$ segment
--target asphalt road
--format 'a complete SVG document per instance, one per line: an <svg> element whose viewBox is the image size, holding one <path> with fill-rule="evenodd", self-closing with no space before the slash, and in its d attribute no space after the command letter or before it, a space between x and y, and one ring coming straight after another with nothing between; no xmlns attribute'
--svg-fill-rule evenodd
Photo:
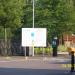
<svg viewBox="0 0 75 75"><path fill-rule="evenodd" d="M70 74L74 75L75 73L75 72L71 73L70 72L70 67L66 67L62 65L66 64L64 65L69 64L70 64L70 59L69 58L57 57L59 58L47 57L48 58L44 57L46 58L41 57L37 58L38 57L23 58L25 57L12 57L8 58L10 57L4 58L6 57L0 57L0 75L72 75Z"/></svg>

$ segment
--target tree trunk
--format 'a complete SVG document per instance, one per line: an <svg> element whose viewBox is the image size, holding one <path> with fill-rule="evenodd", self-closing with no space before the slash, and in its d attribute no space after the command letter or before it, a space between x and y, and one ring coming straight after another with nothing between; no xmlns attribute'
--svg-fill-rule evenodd
<svg viewBox="0 0 75 75"><path fill-rule="evenodd" d="M62 45L64 45L64 41L63 34L62 35Z"/></svg>
<svg viewBox="0 0 75 75"><path fill-rule="evenodd" d="M7 57L7 31L5 27L4 32L5 30L5 54Z"/></svg>

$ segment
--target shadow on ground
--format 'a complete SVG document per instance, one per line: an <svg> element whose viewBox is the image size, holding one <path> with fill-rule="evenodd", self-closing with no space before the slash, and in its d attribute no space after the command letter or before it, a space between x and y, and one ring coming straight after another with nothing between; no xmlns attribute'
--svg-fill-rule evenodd
<svg viewBox="0 0 75 75"><path fill-rule="evenodd" d="M56 70L52 69L54 70L50 69L51 70L47 69L28 69L14 68L0 68L0 75L75 75L75 73L71 73L67 70Z"/></svg>

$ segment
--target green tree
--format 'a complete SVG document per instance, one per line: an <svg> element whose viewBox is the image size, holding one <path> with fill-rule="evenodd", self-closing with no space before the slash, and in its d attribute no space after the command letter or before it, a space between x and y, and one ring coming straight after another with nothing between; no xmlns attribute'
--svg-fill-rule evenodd
<svg viewBox="0 0 75 75"><path fill-rule="evenodd" d="M63 36L61 35L65 32L70 33L74 33L75 31L74 27L75 29L74 23L75 25L75 16L74 18L75 14L75 1L73 0L35 0L35 27L44 27L48 29L48 41L50 41L50 37L51 38L53 33L54 33L59 36ZM23 27L32 27L32 0L26 0L29 1L25 4L27 4L25 8L25 13L26 13L24 17L24 20L25 24L24 22L25 26Z"/></svg>
<svg viewBox="0 0 75 75"><path fill-rule="evenodd" d="M33 10L32 4L32 0L26 0L24 11L24 13L25 13L23 18L24 20L22 28L23 27L32 27L32 22L33 18L31 17L33 17L32 13L33 15L32 8Z"/></svg>
<svg viewBox="0 0 75 75"><path fill-rule="evenodd" d="M0 0L0 25L1 25L6 28L14 28L21 27L22 23L21 22L22 17L24 13L23 14L24 1L26 0Z"/></svg>
<svg viewBox="0 0 75 75"><path fill-rule="evenodd" d="M54 33L59 36L60 36L65 32L71 33L70 32L72 33L74 28L75 28L74 24L75 20L74 14L75 15L74 5L72 0L40 0L42 1L38 0L35 6L35 27L46 27L48 30L48 40L50 40L50 38L52 35Z"/></svg>
<svg viewBox="0 0 75 75"><path fill-rule="evenodd" d="M23 20L24 10L23 9L25 5L23 4L25 4L25 0L0 0L0 26L4 28L5 28L5 49L6 49L7 37L7 28L10 28L11 32L10 30L11 34L12 34L13 31L21 27L22 25ZM9 36L9 35L8 34L8 36ZM6 50L6 51L7 51L8 50Z"/></svg>

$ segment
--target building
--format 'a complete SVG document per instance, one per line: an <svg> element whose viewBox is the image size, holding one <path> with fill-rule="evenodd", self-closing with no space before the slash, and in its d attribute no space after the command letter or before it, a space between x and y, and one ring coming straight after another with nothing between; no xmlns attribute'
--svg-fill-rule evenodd
<svg viewBox="0 0 75 75"><path fill-rule="evenodd" d="M64 34L63 37L64 44L67 46L75 45L75 35L68 34Z"/></svg>

